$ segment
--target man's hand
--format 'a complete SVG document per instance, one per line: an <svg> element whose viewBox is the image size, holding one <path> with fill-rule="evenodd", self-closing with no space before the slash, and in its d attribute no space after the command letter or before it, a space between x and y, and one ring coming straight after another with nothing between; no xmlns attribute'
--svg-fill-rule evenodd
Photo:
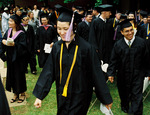
<svg viewBox="0 0 150 115"><path fill-rule="evenodd" d="M108 78L111 83L115 82L114 81L114 77L113 76L109 76Z"/></svg>
<svg viewBox="0 0 150 115"><path fill-rule="evenodd" d="M54 42L53 42L50 44L50 48L52 48L54 44Z"/></svg>
<svg viewBox="0 0 150 115"><path fill-rule="evenodd" d="M40 99L36 98L34 105L36 108L40 108L41 106L42 101Z"/></svg>
<svg viewBox="0 0 150 115"><path fill-rule="evenodd" d="M148 77L148 78L150 82L150 77Z"/></svg>
<svg viewBox="0 0 150 115"><path fill-rule="evenodd" d="M108 110L111 109L113 103L110 103L112 104L105 105Z"/></svg>
<svg viewBox="0 0 150 115"><path fill-rule="evenodd" d="M40 53L40 50L37 50L38 53Z"/></svg>

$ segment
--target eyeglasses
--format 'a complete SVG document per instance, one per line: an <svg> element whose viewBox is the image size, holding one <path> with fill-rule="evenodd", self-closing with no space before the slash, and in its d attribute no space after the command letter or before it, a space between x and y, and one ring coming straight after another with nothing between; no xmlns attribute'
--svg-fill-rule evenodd
<svg viewBox="0 0 150 115"><path fill-rule="evenodd" d="M29 19L25 19L27 20L23 19L23 21L29 21Z"/></svg>

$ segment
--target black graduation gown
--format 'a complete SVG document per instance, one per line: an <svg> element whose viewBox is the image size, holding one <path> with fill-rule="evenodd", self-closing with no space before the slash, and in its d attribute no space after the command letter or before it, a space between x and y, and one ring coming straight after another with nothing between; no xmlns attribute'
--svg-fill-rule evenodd
<svg viewBox="0 0 150 115"><path fill-rule="evenodd" d="M86 25L88 24L84 21L83 21L79 23L77 28L77 32L79 36L83 38L87 41L88 41L89 37L89 35L90 25Z"/></svg>
<svg viewBox="0 0 150 115"><path fill-rule="evenodd" d="M33 27L30 25L28 25L28 27L27 31L25 30L23 26L22 27L23 32L24 31L26 36L26 40L28 52L27 62L26 66L28 67L28 63L30 63L31 71L32 73L32 71L36 71L36 62L35 47L35 35Z"/></svg>
<svg viewBox="0 0 150 115"><path fill-rule="evenodd" d="M14 93L19 94L25 92L27 89L26 85L25 70L27 50L26 42L25 33L21 32L16 38L14 41L15 42L15 46L6 46L2 44L1 43L2 47L2 48L0 52L4 54L6 51L7 63L7 69L6 90L11 91L11 87L12 88ZM3 38L3 39L7 39L7 31L6 33Z"/></svg>
<svg viewBox="0 0 150 115"><path fill-rule="evenodd" d="M41 74L37 82L34 90L33 93L36 97L43 100L48 93L51 87L53 82L56 81L57 99L57 106L58 110L57 114L60 115L86 115L91 100L93 89L93 85L96 89L96 93L99 100L104 104L108 104L112 103L112 99L110 95L109 90L106 83L105 78L101 69L101 66L98 59L97 55L95 51L88 42L87 42L82 38L77 38L76 36L76 40L71 42L68 49L66 47L65 43L61 40L55 43L53 47L52 51L49 56ZM73 69L69 83L68 89L68 93L67 97L63 97L62 94L64 86L66 82L67 76L69 72L73 59L76 45L79 45L76 62ZM60 85L60 68L59 70L60 65L59 65L61 45L62 43L64 44L62 60L62 82Z"/></svg>
<svg viewBox="0 0 150 115"><path fill-rule="evenodd" d="M54 27L51 26L47 28L49 29L45 30L46 29L42 26L41 26L37 29L36 36L36 50L40 50L40 53L38 53L38 57L39 67L42 68L43 68L44 65L46 61L49 54L47 53L45 53L44 49L45 43L49 44L53 42L56 42L57 40L57 34L54 28Z"/></svg>
<svg viewBox="0 0 150 115"><path fill-rule="evenodd" d="M109 67L108 66L107 72L108 76L115 76L116 74L116 69L117 71L117 85L119 93L121 100L121 106L128 108L129 108L129 102L131 102L131 107L129 110L129 112L134 113L141 115L143 106L142 103L142 98L143 82L144 78L148 72L149 68L146 68L149 66L148 61L149 56L147 50L148 52L146 45L145 40L139 37L135 37L135 39L130 49L123 38L116 42L112 51Z"/></svg>
<svg viewBox="0 0 150 115"><path fill-rule="evenodd" d="M144 24L139 27L138 28L136 35L137 36L142 37L140 38L146 39L147 35L147 28L148 24Z"/></svg>
<svg viewBox="0 0 150 115"><path fill-rule="evenodd" d="M91 43L95 48L96 49L99 56L100 60L103 60L104 63L108 63L109 61L109 60L111 53L114 42L113 40L114 32L113 26L111 21L108 20L106 23L101 19L99 18L95 18L97 19L94 19L91 25L90 30L89 39L89 43Z"/></svg>
<svg viewBox="0 0 150 115"><path fill-rule="evenodd" d="M27 31L25 30L23 26L22 25L22 30L25 32L26 38L27 47L30 54L33 54L35 51L35 34L32 26L30 25L28 25L28 27Z"/></svg>
<svg viewBox="0 0 150 115"><path fill-rule="evenodd" d="M123 38L123 34L122 36L121 31L120 25L117 25L115 32L116 30L116 36L115 41L117 41Z"/></svg>
<svg viewBox="0 0 150 115"><path fill-rule="evenodd" d="M3 85L1 81L1 76L0 78L0 115L11 115L10 112L10 111L7 100L4 89Z"/></svg>

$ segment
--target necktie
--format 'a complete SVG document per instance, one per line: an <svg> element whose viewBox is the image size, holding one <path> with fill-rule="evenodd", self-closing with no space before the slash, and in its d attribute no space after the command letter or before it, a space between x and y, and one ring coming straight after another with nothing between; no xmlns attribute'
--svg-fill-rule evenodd
<svg viewBox="0 0 150 115"><path fill-rule="evenodd" d="M131 41L129 39L128 43L130 49L131 46Z"/></svg>

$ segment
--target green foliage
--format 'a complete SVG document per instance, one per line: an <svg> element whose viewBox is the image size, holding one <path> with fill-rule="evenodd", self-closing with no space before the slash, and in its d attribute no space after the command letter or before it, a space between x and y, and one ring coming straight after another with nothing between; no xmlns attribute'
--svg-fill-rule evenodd
<svg viewBox="0 0 150 115"><path fill-rule="evenodd" d="M73 2L76 0L64 0L64 3L68 3Z"/></svg>
<svg viewBox="0 0 150 115"><path fill-rule="evenodd" d="M119 0L114 0L113 3L117 5L119 4Z"/></svg>
<svg viewBox="0 0 150 115"><path fill-rule="evenodd" d="M102 5L102 0L95 0L98 2L95 3L95 7L98 7L101 3Z"/></svg>

